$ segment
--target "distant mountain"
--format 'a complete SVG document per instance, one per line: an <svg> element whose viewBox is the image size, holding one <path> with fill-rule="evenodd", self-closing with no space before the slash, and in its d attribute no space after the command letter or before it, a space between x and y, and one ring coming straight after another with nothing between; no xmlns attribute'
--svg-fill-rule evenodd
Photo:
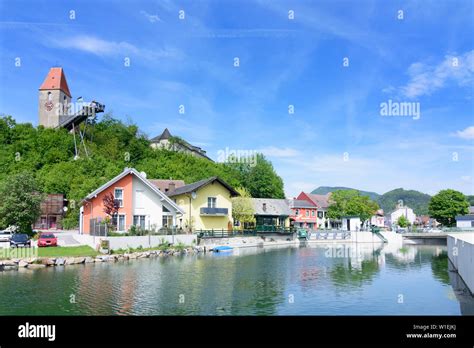
<svg viewBox="0 0 474 348"><path fill-rule="evenodd" d="M404 190L403 188L399 188L388 192L379 197L378 202L380 206L386 214L394 211L399 200L403 201L403 205L407 206L413 209L416 215L428 215L428 207L431 196L418 191L412 190Z"/></svg>
<svg viewBox="0 0 474 348"><path fill-rule="evenodd" d="M337 187L321 186L310 192L313 194L319 194L324 195L330 192L333 192L339 190L357 190L357 189L350 188L346 187ZM358 190L362 195L369 196L372 200L377 201L378 197L381 197L378 193L366 191Z"/></svg>
<svg viewBox="0 0 474 348"><path fill-rule="evenodd" d="M416 215L428 215L428 206L431 196L415 190L405 190L402 188L397 188L381 195L374 192L357 190L363 195L369 196L372 200L376 201L386 214L395 210L397 203L401 200L405 206L407 206L413 209ZM342 187L337 187L321 186L311 192L314 194L325 194L339 190L348 190L354 188Z"/></svg>

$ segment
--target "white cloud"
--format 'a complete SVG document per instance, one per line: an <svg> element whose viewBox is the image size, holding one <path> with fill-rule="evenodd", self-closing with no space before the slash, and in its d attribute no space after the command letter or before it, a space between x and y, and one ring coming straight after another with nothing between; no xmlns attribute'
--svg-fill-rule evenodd
<svg viewBox="0 0 474 348"><path fill-rule="evenodd" d="M429 65L419 62L414 63L409 67L408 72L410 80L406 85L398 88L402 95L409 98L414 98L425 95L430 95L434 92L444 87L449 80L453 81L461 86L471 85L474 81L474 49L459 56L449 55L445 56L443 61L436 65Z"/></svg>
<svg viewBox="0 0 474 348"><path fill-rule="evenodd" d="M161 20L158 15L156 15L150 14L143 10L139 12L145 16L150 23L154 23L162 21Z"/></svg>
<svg viewBox="0 0 474 348"><path fill-rule="evenodd" d="M290 148L279 148L274 146L270 146L268 147L262 148L257 150L257 151L262 153L266 156L273 157L294 157L300 155L300 151Z"/></svg>
<svg viewBox="0 0 474 348"><path fill-rule="evenodd" d="M474 126L470 126L461 131L457 131L456 134L459 137L465 139L474 139Z"/></svg>
<svg viewBox="0 0 474 348"><path fill-rule="evenodd" d="M153 49L139 48L125 41L116 42L116 41L105 40L97 37L86 35L77 35L72 37L59 39L50 39L48 43L57 47L68 49L74 49L90 53L99 56L108 56L119 55L122 57L126 55L138 56L147 59L153 60L166 57L177 57L181 54L173 49Z"/></svg>

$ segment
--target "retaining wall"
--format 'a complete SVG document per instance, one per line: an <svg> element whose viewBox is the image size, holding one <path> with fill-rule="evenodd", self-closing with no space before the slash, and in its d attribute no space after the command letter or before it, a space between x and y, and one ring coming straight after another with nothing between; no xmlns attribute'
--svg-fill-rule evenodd
<svg viewBox="0 0 474 348"><path fill-rule="evenodd" d="M448 257L460 276L466 284L472 294L474 294L474 233L457 233L455 234L448 234L447 239Z"/></svg>

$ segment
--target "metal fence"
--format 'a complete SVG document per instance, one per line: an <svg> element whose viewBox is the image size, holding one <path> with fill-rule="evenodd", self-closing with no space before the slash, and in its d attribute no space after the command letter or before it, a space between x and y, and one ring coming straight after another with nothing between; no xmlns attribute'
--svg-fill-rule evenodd
<svg viewBox="0 0 474 348"><path fill-rule="evenodd" d="M108 228L107 224L106 223L97 221L97 219L90 219L90 235L95 236L107 236Z"/></svg>
<svg viewBox="0 0 474 348"><path fill-rule="evenodd" d="M271 234L276 234L287 235L292 234L297 232L295 228L282 227L276 226L257 226L254 228L249 228L241 230L233 229L235 230L219 229L197 230L193 231L200 238L224 238L244 236L253 236Z"/></svg>

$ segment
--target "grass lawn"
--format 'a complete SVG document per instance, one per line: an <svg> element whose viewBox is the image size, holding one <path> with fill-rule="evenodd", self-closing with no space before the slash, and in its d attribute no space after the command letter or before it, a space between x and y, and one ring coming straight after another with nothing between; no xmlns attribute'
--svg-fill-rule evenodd
<svg viewBox="0 0 474 348"><path fill-rule="evenodd" d="M44 247L38 248L38 257L71 257L78 256L76 257L94 256L98 255L98 252L89 246L83 245L84 246L70 247Z"/></svg>

